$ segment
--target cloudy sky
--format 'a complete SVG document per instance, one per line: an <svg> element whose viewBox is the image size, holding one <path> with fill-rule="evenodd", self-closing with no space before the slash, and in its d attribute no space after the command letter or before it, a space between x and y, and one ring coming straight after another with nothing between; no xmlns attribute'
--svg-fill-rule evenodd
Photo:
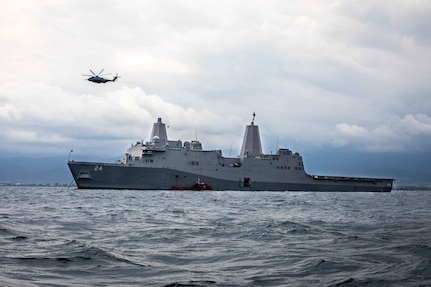
<svg viewBox="0 0 431 287"><path fill-rule="evenodd" d="M356 152L400 154L410 152L431 153L431 32L431 1L420 0L400 1L387 0L269 1L76 1L12 1L0 0L0 157L24 155L36 156L67 155L71 148L77 154L103 157L120 156L133 141L149 140L152 123L160 117L169 125L168 136L172 139L190 140L197 136L205 149L222 149L225 155L238 155L245 127L256 111L255 123L259 125L264 152L273 152L277 146L289 148L302 154L313 151L332 149ZM82 74L89 74L89 69L119 74L121 78L116 83L96 84L86 81Z"/></svg>

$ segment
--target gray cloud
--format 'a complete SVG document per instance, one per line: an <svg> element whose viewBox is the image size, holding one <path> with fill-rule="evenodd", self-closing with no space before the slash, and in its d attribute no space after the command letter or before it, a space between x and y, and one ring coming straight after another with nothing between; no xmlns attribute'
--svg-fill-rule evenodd
<svg viewBox="0 0 431 287"><path fill-rule="evenodd" d="M370 151L430 150L426 142L430 140L429 123L431 104L428 60L431 56L426 23L431 10L426 2L358 1L288 1L237 1L233 2L207 1L199 6L193 1L169 2L137 1L119 2L52 1L41 4L17 2L6 4L0 13L0 59L2 66L0 73L0 134L4 140L0 146L0 154L34 152L39 154L66 153L72 147L86 153L117 155L129 142L148 138L152 122L161 116L168 124L170 137L188 140L195 137L196 129L206 148L239 149L245 124L250 123L252 111L257 113L256 123L260 125L263 144L268 153L277 144L299 150L332 146ZM122 76L119 82L97 85L85 81L81 74L103 69Z"/></svg>

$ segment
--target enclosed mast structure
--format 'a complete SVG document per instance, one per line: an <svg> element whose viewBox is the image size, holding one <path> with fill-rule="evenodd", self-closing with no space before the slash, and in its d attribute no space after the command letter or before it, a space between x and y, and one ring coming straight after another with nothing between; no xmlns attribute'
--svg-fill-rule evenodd
<svg viewBox="0 0 431 287"><path fill-rule="evenodd" d="M244 135L240 156L242 162L246 157L257 157L262 155L262 150L260 136L259 131L259 127L256 125L254 125L255 113L253 113L253 119L250 125L247 125L246 128Z"/></svg>

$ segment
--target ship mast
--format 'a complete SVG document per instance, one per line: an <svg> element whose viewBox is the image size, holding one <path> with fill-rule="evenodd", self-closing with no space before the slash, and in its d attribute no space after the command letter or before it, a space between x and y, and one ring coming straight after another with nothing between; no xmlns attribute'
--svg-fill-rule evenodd
<svg viewBox="0 0 431 287"><path fill-rule="evenodd" d="M245 157L256 157L261 155L262 154L262 150L260 138L259 129L257 125L254 125L255 115L253 111L253 116L251 124L246 126L246 131L245 131L240 157L242 161Z"/></svg>
<svg viewBox="0 0 431 287"><path fill-rule="evenodd" d="M163 123L161 117L160 119L159 117L157 122L153 124L153 127L150 141L153 143L154 147L160 150L165 150L167 142L168 142L166 129L166 125Z"/></svg>

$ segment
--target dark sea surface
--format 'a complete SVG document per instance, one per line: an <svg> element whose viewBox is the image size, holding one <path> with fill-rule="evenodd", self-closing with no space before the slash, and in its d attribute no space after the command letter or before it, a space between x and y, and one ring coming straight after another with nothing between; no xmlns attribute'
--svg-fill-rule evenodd
<svg viewBox="0 0 431 287"><path fill-rule="evenodd" d="M431 286L431 192L412 190L395 191L388 193L254 192L226 191L137 191L83 190L48 187L0 187L0 286L264 286Z"/></svg>

